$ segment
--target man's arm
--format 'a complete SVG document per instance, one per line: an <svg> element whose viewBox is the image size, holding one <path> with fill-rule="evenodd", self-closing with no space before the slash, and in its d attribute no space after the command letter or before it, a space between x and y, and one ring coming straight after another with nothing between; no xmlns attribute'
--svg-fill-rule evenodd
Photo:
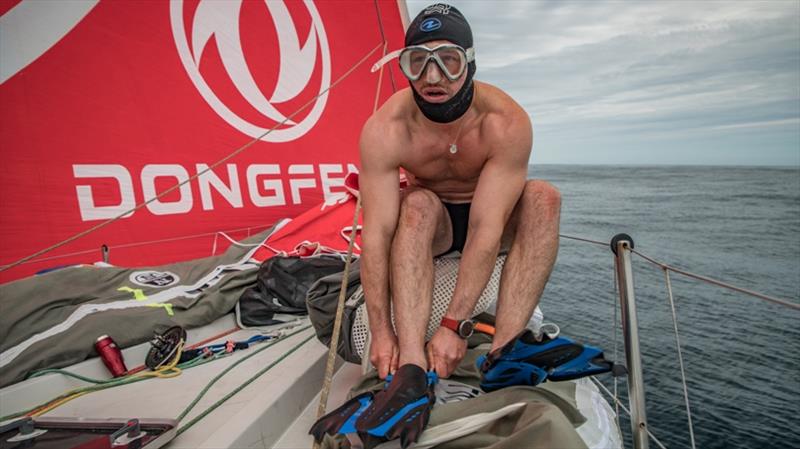
<svg viewBox="0 0 800 449"><path fill-rule="evenodd" d="M471 206L467 238L460 264L456 287L446 316L459 320L470 318L479 297L482 293L493 270L504 230L511 214L520 197L526 182L528 163L532 145L532 130L529 118L520 108L513 116L509 123L503 123L501 118L487 124L492 148L490 156L481 172Z"/></svg>
<svg viewBox="0 0 800 449"><path fill-rule="evenodd" d="M392 139L387 139L389 125L374 116L365 125L360 138L361 168L359 179L360 193L362 201L364 226L362 235L361 278L365 296L372 340L370 358L382 378L397 368L397 349L396 338L391 322L391 311L389 297L389 266L391 242L397 225L400 201L399 182L399 161L393 156L397 154L392 148L396 148Z"/></svg>
<svg viewBox="0 0 800 449"><path fill-rule="evenodd" d="M492 146L490 155L481 172L471 207L467 238L460 262L456 286L449 306L445 316L458 320L470 318L479 297L483 291L493 270L505 226L525 186L528 161L532 143L532 132L530 122L525 112L519 108L511 119L498 117L495 123L487 122L487 140ZM449 329L439 328L428 345L429 363L440 376L447 377L453 372L465 354L467 343Z"/></svg>

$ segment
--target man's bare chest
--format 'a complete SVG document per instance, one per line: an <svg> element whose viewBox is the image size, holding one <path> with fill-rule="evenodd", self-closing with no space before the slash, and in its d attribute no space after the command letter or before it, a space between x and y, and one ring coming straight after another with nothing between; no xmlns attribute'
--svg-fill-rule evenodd
<svg viewBox="0 0 800 449"><path fill-rule="evenodd" d="M404 155L402 167L417 178L438 182L455 181L474 182L478 177L488 157L488 150L487 145L482 145L476 132L464 135L454 142L446 136L421 136L411 139L408 150ZM451 144L455 144L454 152L451 148Z"/></svg>

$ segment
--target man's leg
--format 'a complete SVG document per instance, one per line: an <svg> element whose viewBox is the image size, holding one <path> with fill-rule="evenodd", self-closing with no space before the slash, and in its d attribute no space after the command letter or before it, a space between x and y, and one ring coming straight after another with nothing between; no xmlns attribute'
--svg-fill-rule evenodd
<svg viewBox="0 0 800 449"><path fill-rule="evenodd" d="M433 254L439 254L449 248L451 239L451 226L443 205L435 194L429 190L417 188L406 192L402 201L398 223L391 249L391 281L392 301L399 348L399 367L410 362L427 369L427 359L424 351L425 337L431 310L433 283Z"/></svg>
<svg viewBox="0 0 800 449"><path fill-rule="evenodd" d="M536 180L527 182L523 193L514 210L504 238L506 246L510 240L510 249L503 269L497 306L496 331L493 341L492 349L500 347L511 339L525 327L540 299L555 262L558 250L561 196L557 189L547 182Z"/></svg>

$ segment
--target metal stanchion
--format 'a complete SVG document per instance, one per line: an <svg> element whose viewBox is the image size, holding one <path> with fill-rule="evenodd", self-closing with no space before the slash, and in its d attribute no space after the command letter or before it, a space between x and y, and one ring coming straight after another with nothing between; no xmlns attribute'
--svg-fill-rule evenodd
<svg viewBox="0 0 800 449"><path fill-rule="evenodd" d="M635 301L633 275L631 261L631 250L634 246L633 240L628 234L617 234L611 241L611 248L615 255L615 263L620 300L622 321L628 374L628 384L630 407L630 416L632 429L633 445L634 449L647 449L649 445L645 407L645 399L639 341L637 317Z"/></svg>

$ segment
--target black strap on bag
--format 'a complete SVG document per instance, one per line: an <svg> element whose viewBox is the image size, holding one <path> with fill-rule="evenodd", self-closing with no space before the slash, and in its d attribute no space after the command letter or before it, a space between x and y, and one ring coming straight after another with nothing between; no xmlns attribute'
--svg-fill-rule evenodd
<svg viewBox="0 0 800 449"><path fill-rule="evenodd" d="M262 263L258 275L256 285L246 290L239 299L239 310L241 323L246 326L265 326L283 322L274 319L275 313L304 315L308 313L306 305L306 296L309 289L317 280L330 274L343 271L345 262L340 258L333 256L320 256L303 258L294 256L290 257L275 256Z"/></svg>

